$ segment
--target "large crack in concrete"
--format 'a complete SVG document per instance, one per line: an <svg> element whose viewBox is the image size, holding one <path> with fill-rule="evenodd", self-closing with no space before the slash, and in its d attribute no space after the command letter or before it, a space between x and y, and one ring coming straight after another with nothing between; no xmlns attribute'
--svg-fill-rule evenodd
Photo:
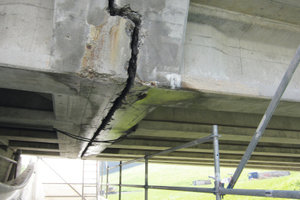
<svg viewBox="0 0 300 200"><path fill-rule="evenodd" d="M83 157L88 149L96 138L100 133L101 131L105 129L105 128L111 120L116 110L121 106L123 101L133 85L134 85L134 80L136 75L137 63L137 59L139 51L138 48L139 37L139 33L141 26L141 15L131 9L129 5L127 5L123 7L119 7L119 6L115 4L114 0L109 0L108 3L108 10L111 16L120 16L130 20L135 24L132 34L131 47L131 57L129 61L128 70L127 68L128 77L126 85L119 97L114 101L113 105L110 110L106 116L102 121L101 125L99 127L95 132L89 143L87 145L83 151L81 155L81 159Z"/></svg>

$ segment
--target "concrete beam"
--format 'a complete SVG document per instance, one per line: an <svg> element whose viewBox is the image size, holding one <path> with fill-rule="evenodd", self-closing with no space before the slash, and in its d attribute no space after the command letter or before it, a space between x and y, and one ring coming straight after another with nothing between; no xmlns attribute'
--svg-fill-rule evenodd
<svg viewBox="0 0 300 200"><path fill-rule="evenodd" d="M180 122L190 123L197 124L213 124L235 127L239 127L256 128L258 125L263 115L255 114L242 113L232 112L220 112L208 110L184 108L159 107L145 118L147 120L161 121ZM267 128L268 129L274 129L283 130L296 131L300 130L300 126L297 122L299 119L295 117L289 117L273 116Z"/></svg>
<svg viewBox="0 0 300 200"><path fill-rule="evenodd" d="M43 156L48 156L53 157L62 156L60 152L43 151L38 150L22 150L22 154L27 155L32 155L41 156L45 157Z"/></svg>
<svg viewBox="0 0 300 200"><path fill-rule="evenodd" d="M299 44L299 38L300 29L299 25L284 23L259 17L198 4L191 4L190 9L186 33L186 40L184 59L185 64L181 74L181 82L182 88L210 92L248 96L266 97L271 98ZM300 76L300 71L297 70L282 99L288 100L299 101L299 86L296 81ZM242 5L244 4L234 1L234 4ZM281 1L282 6L286 4ZM252 6L256 3L251 2Z"/></svg>
<svg viewBox="0 0 300 200"><path fill-rule="evenodd" d="M60 152L58 144L53 143L49 143L33 142L18 141L10 140L9 142L9 146L14 149L25 150L36 150L45 151Z"/></svg>
<svg viewBox="0 0 300 200"><path fill-rule="evenodd" d="M21 129L4 128L0 128L0 138L3 139L11 140L24 141L40 142L51 143L71 143L65 140L62 141L58 140L57 135L55 132L51 131L30 130L26 129L20 130Z"/></svg>
<svg viewBox="0 0 300 200"><path fill-rule="evenodd" d="M271 156L257 155L253 155L250 160L249 163L255 164L256 163L260 164L265 163L277 165L294 165L298 166L299 158L291 157L281 157ZM191 161L193 160L198 161L196 160L203 161L213 161L213 153L204 153L198 154L200 153L186 152L172 152L165 155L154 157L156 158L160 158L174 160L174 161L187 159ZM98 156L126 157L130 159L131 158L133 159L137 157L142 157L148 152L149 155L153 154L158 152L159 151L149 150L150 151L143 150L121 149L107 148ZM239 162L242 157L242 155L235 154L230 154L230 155L222 153L221 155L220 153L220 160L229 162L230 161L235 162Z"/></svg>
<svg viewBox="0 0 300 200"><path fill-rule="evenodd" d="M57 139L57 136L56 132L52 131L39 130L25 129L11 128L7 128L1 127L0 130L0 136L4 136L19 137L39 138L42 139Z"/></svg>
<svg viewBox="0 0 300 200"><path fill-rule="evenodd" d="M30 124L30 122L34 124L38 124L47 125L53 124L55 120L54 115L54 113L50 111L40 111L17 108L1 107L0 108L0 121L4 123L12 123L19 124L21 123L26 124Z"/></svg>
<svg viewBox="0 0 300 200"><path fill-rule="evenodd" d="M153 158L149 159L149 162L154 163L170 164L191 165L210 166L211 166L215 165L213 161L197 161L185 159L179 160L175 160L160 158ZM247 163L246 168L260 169L277 170L297 171L300 171L300 168L297 166L291 166L285 165L279 166L281 165L263 164L248 164ZM132 160L125 157L120 157L112 158L114 157L109 155L107 156L102 156L96 157L100 160L105 160L116 161L120 160L125 161ZM220 163L221 167L225 167L236 168L238 165L238 163L232 162L227 162L221 161Z"/></svg>
<svg viewBox="0 0 300 200"><path fill-rule="evenodd" d="M212 126L206 124L186 123L174 122L158 121L142 120L138 125L137 130L131 135L136 137L153 138L159 138L164 139L171 138L169 139L181 138L198 139L210 135L211 133ZM296 131L278 130L267 129L264 133L263 137L260 140L260 142L268 143L289 144L300 144L300 140L297 139L300 137L300 132ZM222 126L218 126L219 135L223 136L219 138L219 140L234 141L250 141L252 138L256 130L255 128L237 127Z"/></svg>
<svg viewBox="0 0 300 200"><path fill-rule="evenodd" d="M126 140L114 144L109 147L112 148L122 148L126 149L149 150L163 150L180 145L187 142L172 141L154 140L146 139L148 140L140 139L131 139L127 138ZM296 147L292 148L290 144L285 147L280 147L273 145L260 144L256 148L254 153L253 151L253 155L281 156L299 157L300 150ZM243 155L247 147L248 143L240 144L231 142L225 143L221 141L219 145L220 153L237 154L241 154ZM203 143L205 144L198 145L180 150L180 151L189 152L209 153L213 152L213 143Z"/></svg>
<svg viewBox="0 0 300 200"><path fill-rule="evenodd" d="M27 91L47 93L53 94L54 93L58 94L75 95L79 92L80 84L81 86L81 79L77 76L62 73L58 74L52 71L48 70L44 70L38 71L30 69L23 69L10 67L6 67L2 65L0 68L0 83L2 88L14 89ZM26 79L23 78L26 77Z"/></svg>
<svg viewBox="0 0 300 200"><path fill-rule="evenodd" d="M300 22L295 19L300 18L299 10L299 2L296 0L291 0L287 1L283 0L272 1L264 0L254 0L250 1L234 0L225 0L221 2L217 0L191 0L191 2L199 4L213 7L217 7L223 9L254 16L271 19L277 21L296 25L300 25Z"/></svg>

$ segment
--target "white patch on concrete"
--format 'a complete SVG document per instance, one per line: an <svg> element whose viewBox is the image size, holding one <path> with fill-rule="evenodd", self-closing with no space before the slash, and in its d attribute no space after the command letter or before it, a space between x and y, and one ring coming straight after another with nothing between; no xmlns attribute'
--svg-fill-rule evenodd
<svg viewBox="0 0 300 200"><path fill-rule="evenodd" d="M152 107L149 109L149 113L150 113L156 109L158 107L154 106L156 107Z"/></svg>
<svg viewBox="0 0 300 200"><path fill-rule="evenodd" d="M155 80L156 80L157 74L157 67L155 67L150 74L149 78Z"/></svg>
<svg viewBox="0 0 300 200"><path fill-rule="evenodd" d="M167 74L166 77L170 82L170 85L172 89L174 89L180 87L181 81L181 75L177 74Z"/></svg>

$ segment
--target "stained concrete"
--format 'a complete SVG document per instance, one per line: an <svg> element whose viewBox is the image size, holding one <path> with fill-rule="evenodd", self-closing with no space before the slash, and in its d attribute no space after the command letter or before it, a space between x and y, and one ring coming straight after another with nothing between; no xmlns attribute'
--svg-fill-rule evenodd
<svg viewBox="0 0 300 200"><path fill-rule="evenodd" d="M130 5L131 8L142 16L142 26L139 37L140 41L140 48L139 46L140 55L138 59L137 80L147 85L154 84L164 87L170 87L174 88L180 86L180 72L182 65L182 60L184 45L184 39L185 35L189 1L185 0L177 1L172 0L154 1L119 0L114 2L120 6Z"/></svg>
<svg viewBox="0 0 300 200"><path fill-rule="evenodd" d="M208 6L215 7L240 13L244 13L248 15L257 16L264 18L271 19L275 21L288 23L289 24L293 24L300 25L299 21L297 20L300 16L299 11L300 8L298 0L278 0L274 1L264 0L255 0L251 1L241 0L235 1L237 0L225 0L221 2L217 0L191 0L191 2Z"/></svg>
<svg viewBox="0 0 300 200"><path fill-rule="evenodd" d="M192 88L194 89L231 94L264 97L272 97L284 74L299 44L300 38L299 34L300 28L294 25L279 23L263 18L227 11L221 9L194 4L191 5L186 32L185 53L185 63L182 75L182 87ZM297 92L299 87L298 80L300 75L300 71L296 70L294 77L284 95L282 99L287 99L295 101L299 101Z"/></svg>
<svg viewBox="0 0 300 200"><path fill-rule="evenodd" d="M7 92L4 93L11 105L3 104L1 108L2 124L5 128L26 127L40 129L52 127L89 138L101 123L101 119L105 116L114 101L126 85L128 61L131 54L130 42L132 22L120 17L109 17L106 1L50 1L26 1L4 2L0 3L2 15L1 31L5 34L1 37L0 49L5 49L5 54L1 54L1 88L5 88ZM42 110L37 107L30 107L16 104L14 98L10 94L14 90L19 91L16 95L20 97L21 102L31 98L29 94L37 95L43 93L50 94L52 110ZM61 155L64 157L77 158L85 144L69 138L59 133L57 142ZM29 147L18 147L33 153L32 145ZM43 142L43 139L34 138L31 142ZM102 22L94 22L97 17L102 17ZM24 141L24 136L17 138ZM46 149L35 149L40 152ZM49 143L54 139L45 141ZM22 27L27 27L25 32Z"/></svg>

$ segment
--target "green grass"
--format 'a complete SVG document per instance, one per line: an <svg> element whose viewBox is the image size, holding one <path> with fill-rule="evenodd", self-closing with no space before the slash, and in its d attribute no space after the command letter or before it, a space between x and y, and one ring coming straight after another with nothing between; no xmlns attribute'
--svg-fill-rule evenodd
<svg viewBox="0 0 300 200"><path fill-rule="evenodd" d="M148 181L149 185L174 186L191 187L200 187L213 188L213 179L211 185L201 186L193 186L193 180L207 180L209 175L214 175L214 171L213 167L190 166L178 165L149 164L149 179ZM290 176L274 178L272 179L258 180L248 181L247 174L250 172L257 171L261 172L270 170L245 169L241 175L239 181L234 188L239 189L261 189L284 190L300 190L300 172L291 172ZM214 200L215 198L214 194L207 194L191 192L157 190L149 189L149 200L192 200L197 199ZM123 171L122 176L122 183L127 184L144 185L144 165L140 165ZM133 200L144 199L144 190L130 187L123 187L121 192L129 192L127 193L122 193L122 200ZM227 195L223 198L226 200L261 200L270 199L272 198L240 196L233 195ZM221 168L221 178L229 177L228 173L234 173L235 168ZM118 183L119 173L114 173L109 176L110 183ZM109 195L108 200L118 200L118 195ZM283 198L275 198L279 200Z"/></svg>

